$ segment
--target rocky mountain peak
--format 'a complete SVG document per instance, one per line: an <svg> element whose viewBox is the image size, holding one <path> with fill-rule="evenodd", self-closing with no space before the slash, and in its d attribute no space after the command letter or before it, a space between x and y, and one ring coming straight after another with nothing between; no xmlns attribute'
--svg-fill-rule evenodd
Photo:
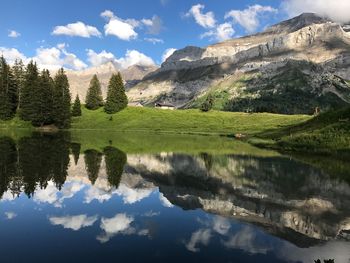
<svg viewBox="0 0 350 263"><path fill-rule="evenodd" d="M314 13L302 13L302 14L298 16L282 22L274 25L270 27L262 33L265 34L285 34L294 32L310 25L315 24L321 24L329 22L331 22L331 20Z"/></svg>

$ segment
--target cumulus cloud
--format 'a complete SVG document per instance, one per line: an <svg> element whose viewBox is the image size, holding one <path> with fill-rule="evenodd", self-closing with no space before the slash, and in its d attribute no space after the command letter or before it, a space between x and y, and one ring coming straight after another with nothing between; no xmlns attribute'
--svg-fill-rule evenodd
<svg viewBox="0 0 350 263"><path fill-rule="evenodd" d="M178 49L173 48L169 48L167 49L163 52L162 59L162 63L166 61L168 57L169 57Z"/></svg>
<svg viewBox="0 0 350 263"><path fill-rule="evenodd" d="M12 48L0 47L0 55L1 55L6 59L9 64L13 64L14 63L16 59L20 59L26 62L27 58L24 54L17 50L18 49Z"/></svg>
<svg viewBox="0 0 350 263"><path fill-rule="evenodd" d="M135 27L139 26L139 23L135 20L131 19L127 20L124 20L116 16L115 16L113 12L109 10L105 10L105 11L101 13L101 16L105 18L107 20L107 24L104 27L105 35L112 35L117 37L122 40L129 41L137 38L138 34L135 30Z"/></svg>
<svg viewBox="0 0 350 263"><path fill-rule="evenodd" d="M9 32L8 37L15 38L19 37L20 36L22 35L18 32L14 30L9 30Z"/></svg>
<svg viewBox="0 0 350 263"><path fill-rule="evenodd" d="M117 68L121 69L125 69L133 65L149 66L154 65L155 65L155 62L151 58L140 52L136 50L127 50L125 56L120 58L116 58L113 54L104 50L102 52L98 53L97 53L91 49L87 51L88 59L92 66L98 66L108 62L110 62L114 63Z"/></svg>
<svg viewBox="0 0 350 263"><path fill-rule="evenodd" d="M54 70L58 69L62 67L67 67L76 70L80 70L86 68L87 66L84 62L77 58L75 54L67 52L65 49L60 49L56 47L46 48L41 47L36 50L36 56L32 58L40 67L45 68L50 70Z"/></svg>
<svg viewBox="0 0 350 263"><path fill-rule="evenodd" d="M282 8L287 12L290 17L295 16L305 12L311 12L316 13L320 15L325 16L337 22L345 23L350 22L350 0L339 0L335 1L323 0L285 0L282 4Z"/></svg>
<svg viewBox="0 0 350 263"><path fill-rule="evenodd" d="M119 233L127 234L131 234L135 232L135 229L131 227L131 224L134 220L134 218L124 213L120 213L113 216L115 217L109 218L103 218L102 217L100 226L104 233L98 236L97 239L98 240L102 243L108 242L111 238Z"/></svg>
<svg viewBox="0 0 350 263"><path fill-rule="evenodd" d="M165 42L161 39L157 38L144 38L144 40L151 43L155 45L156 44L162 44Z"/></svg>
<svg viewBox="0 0 350 263"><path fill-rule="evenodd" d="M257 30L260 25L260 23L259 19L261 14L266 13L276 13L279 11L278 10L270 6L263 6L256 4L257 5L250 6L246 9L242 10L232 10L227 13L226 12L225 19L231 18L235 23L237 23L243 27L247 32L251 33Z"/></svg>
<svg viewBox="0 0 350 263"><path fill-rule="evenodd" d="M72 216L54 217L50 217L49 220L52 225L60 225L67 229L71 229L75 231L79 230L82 228L91 226L97 221L98 217L97 215L89 217L87 215L83 214L81 215Z"/></svg>
<svg viewBox="0 0 350 263"><path fill-rule="evenodd" d="M202 12L205 7L204 5L198 4L193 6L192 6L188 13L186 15L187 17L191 17L191 16L195 19L196 23L205 28L214 28L216 24L215 16L213 12L209 12L205 13Z"/></svg>
<svg viewBox="0 0 350 263"><path fill-rule="evenodd" d="M199 37L203 38L208 37L212 40L223 41L232 38L235 32L235 31L230 23L224 23L219 25L214 29L210 30L207 32L204 33Z"/></svg>
<svg viewBox="0 0 350 263"><path fill-rule="evenodd" d="M78 21L78 22L65 25L66 26L56 26L53 30L52 34L55 35L60 35L77 36L86 38L90 38L92 36L100 37L102 35L101 34L97 28L89 25L87 25L80 21Z"/></svg>
<svg viewBox="0 0 350 263"><path fill-rule="evenodd" d="M98 66L104 64L108 62L115 62L116 58L115 58L114 54L111 53L104 50L99 53L97 53L94 51L90 49L88 49L87 52L88 60L92 66Z"/></svg>

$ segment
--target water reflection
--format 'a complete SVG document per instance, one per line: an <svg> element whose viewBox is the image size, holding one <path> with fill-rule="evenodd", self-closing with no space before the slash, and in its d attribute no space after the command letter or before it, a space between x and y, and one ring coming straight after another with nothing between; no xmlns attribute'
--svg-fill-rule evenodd
<svg viewBox="0 0 350 263"><path fill-rule="evenodd" d="M69 134L35 134L16 140L7 137L0 138L0 191L3 216L0 226L0 245L5 249L0 258L2 262L21 262L20 255L13 256L7 253L27 239L22 233L27 233L33 248L38 247L61 240L63 252L75 248L74 255L91 262L110 261L117 250L123 261L163 262L196 261L208 262L253 261L283 262L288 261L312 262L318 258L334 258L338 262L350 262L350 187L347 181L304 163L283 157L259 157L236 154L232 155L216 155L205 153L191 155L170 153L150 154L127 154L113 145L98 147L91 149L71 140ZM80 250L80 242L98 254L91 254L89 250ZM140 253L129 253L125 247L131 245ZM71 261L63 255L52 262ZM43 231L45 240L33 238ZM47 262L48 257L43 257L42 262ZM36 255L35 249L28 254ZM15 242L6 242L10 238Z"/></svg>

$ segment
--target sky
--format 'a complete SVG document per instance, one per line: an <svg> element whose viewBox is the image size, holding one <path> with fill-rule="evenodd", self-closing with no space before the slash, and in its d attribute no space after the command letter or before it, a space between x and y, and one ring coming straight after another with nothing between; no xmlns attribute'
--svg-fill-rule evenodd
<svg viewBox="0 0 350 263"><path fill-rule="evenodd" d="M147 65L155 64L159 65L176 50L191 45L203 47L218 42L261 31L269 26L304 12L316 12L340 22L350 21L350 0L338 0L334 1L326 0L62 0L58 1L36 0L1 0L0 19L0 52L11 64L16 58L20 58L26 63L33 59L41 68L56 69L63 66L68 69L79 70L99 65L111 61L121 69L126 68L134 64Z"/></svg>

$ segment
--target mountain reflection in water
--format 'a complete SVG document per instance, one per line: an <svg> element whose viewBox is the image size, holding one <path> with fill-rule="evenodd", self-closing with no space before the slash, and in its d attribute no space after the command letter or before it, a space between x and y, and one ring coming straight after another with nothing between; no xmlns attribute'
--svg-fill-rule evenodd
<svg viewBox="0 0 350 263"><path fill-rule="evenodd" d="M311 262L318 258L334 258L338 262L350 262L350 187L347 181L306 164L284 157L259 157L236 154L228 155L216 155L204 153L192 155L169 153L149 154L125 153L111 144L97 149L85 149L84 145L71 141L69 134L35 134L15 140L9 137L0 137L0 189L1 203L0 245L4 248L0 257L1 262L20 262L28 257L38 255L37 247L45 248L44 254L36 262L74 262L74 258L79 257L85 262L111 261L117 252L122 261L163 262L229 262L235 260L249 262L277 262L294 261ZM53 259L54 245L57 241L63 254ZM25 243L30 247L22 253L16 254L10 253ZM63 252L71 251L72 258L67 258Z"/></svg>

